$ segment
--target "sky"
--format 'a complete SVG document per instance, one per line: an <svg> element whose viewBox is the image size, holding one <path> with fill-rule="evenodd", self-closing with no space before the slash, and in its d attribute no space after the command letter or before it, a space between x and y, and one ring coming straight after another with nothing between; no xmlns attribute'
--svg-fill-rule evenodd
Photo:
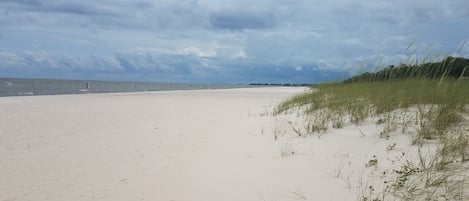
<svg viewBox="0 0 469 201"><path fill-rule="evenodd" d="M463 45L469 38L469 1L464 0L268 0L0 0L0 77L151 81L160 82L231 83L267 82L272 83L313 83L339 80L363 71L424 57L440 55L469 56L469 44Z"/></svg>

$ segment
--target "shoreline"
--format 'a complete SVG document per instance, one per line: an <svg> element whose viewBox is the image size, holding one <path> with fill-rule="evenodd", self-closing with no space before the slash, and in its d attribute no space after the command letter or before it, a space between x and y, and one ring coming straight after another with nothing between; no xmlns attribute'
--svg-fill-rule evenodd
<svg viewBox="0 0 469 201"><path fill-rule="evenodd" d="M164 93L168 92L169 93L183 93L188 92L209 91L228 90L247 89L271 89L269 88L276 89L296 89L305 88L307 87L299 86L252 86L248 87L244 87L222 88L218 88L196 89L181 89L163 90L145 91L125 92L127 91L119 92L103 92L83 93L79 93L59 94L55 94L33 95L18 95L4 96L0 96L0 99L5 98L17 98L22 97L26 98L35 97L68 96L79 96L86 95L90 96L95 95L134 95L145 94Z"/></svg>

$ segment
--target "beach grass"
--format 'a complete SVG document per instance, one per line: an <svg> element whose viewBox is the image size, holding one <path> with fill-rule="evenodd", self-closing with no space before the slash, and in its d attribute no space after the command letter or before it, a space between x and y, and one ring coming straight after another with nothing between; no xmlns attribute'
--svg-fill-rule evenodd
<svg viewBox="0 0 469 201"><path fill-rule="evenodd" d="M387 125L384 134L404 125L403 130L407 129L409 119L404 119L391 112L399 110L403 113L413 111L416 115L412 116L415 124L418 124L419 132L417 139L429 139L443 136L449 127L461 120L461 115L465 114L469 103L469 79L427 79L419 78L417 79L395 80L371 82L364 82L321 84L313 86L314 90L308 93L298 95L283 102L275 109L274 114L279 114L294 108L302 108L306 114L311 117L306 130L309 134L325 132L328 128L342 128L347 121L358 125L370 117L379 117L378 123Z"/></svg>
<svg viewBox="0 0 469 201"><path fill-rule="evenodd" d="M469 80L465 76L451 77L443 75L438 77L430 77L420 76L401 78L318 84L311 87L311 91L291 98L278 105L274 110L274 115L296 111L301 111L306 119L302 129L296 128L294 132L300 136L317 135L321 136L329 129L338 129L351 124L359 125L370 120L379 125L381 129L379 137L387 138L396 133L402 133L412 135L412 145L420 147L431 142L435 145L431 157L423 156L419 151L420 161L410 162L395 170L396 182L386 184L382 196L373 198L362 195L359 200L383 200L385 193L392 194L389 198L404 200L434 200L445 196L454 200L465 200L463 193L467 171L460 171L467 167L469 140L469 126L467 122L469 107Z"/></svg>

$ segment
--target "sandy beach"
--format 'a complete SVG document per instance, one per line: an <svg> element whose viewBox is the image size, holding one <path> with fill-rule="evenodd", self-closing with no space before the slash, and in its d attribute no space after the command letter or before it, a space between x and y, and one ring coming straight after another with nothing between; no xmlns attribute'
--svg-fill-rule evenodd
<svg viewBox="0 0 469 201"><path fill-rule="evenodd" d="M306 191L305 185L324 178L314 178L313 164L300 160L286 160L280 156L282 145L273 140L272 131L275 125L275 118L267 114L279 101L305 90L304 88L255 88L247 89L180 91L122 94L105 94L11 97L0 98L0 201L25 200L124 200L201 200L297 200L296 191ZM325 196L332 197L335 192L324 192Z"/></svg>
<svg viewBox="0 0 469 201"><path fill-rule="evenodd" d="M394 134L387 139L380 137L381 125L376 124L376 119L370 119L359 125L347 124L341 129L332 129L323 134L299 138L292 128L301 129L304 115L294 111L276 117L271 114L273 107L283 100L308 89L305 88L251 88L240 89L177 91L158 92L15 97L0 97L0 201L39 200L55 201L72 200L106 200L110 201L147 200L170 201L225 201L328 200L359 200L365 197L380 196L384 184L395 181L395 177L389 175L410 161L418 161L418 146L412 146L411 134Z"/></svg>

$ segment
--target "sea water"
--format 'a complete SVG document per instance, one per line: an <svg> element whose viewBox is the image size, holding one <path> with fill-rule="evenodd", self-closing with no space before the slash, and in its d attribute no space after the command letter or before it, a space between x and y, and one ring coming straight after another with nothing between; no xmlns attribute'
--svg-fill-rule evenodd
<svg viewBox="0 0 469 201"><path fill-rule="evenodd" d="M5 96L20 96L43 95L74 94L99 93L122 92L132 92L155 91L184 90L207 89L215 89L240 88L249 87L249 85L219 84L198 84L176 83L137 82L119 81L107 81L85 80L67 80L45 79L34 79L12 78L0 78L0 97Z"/></svg>

